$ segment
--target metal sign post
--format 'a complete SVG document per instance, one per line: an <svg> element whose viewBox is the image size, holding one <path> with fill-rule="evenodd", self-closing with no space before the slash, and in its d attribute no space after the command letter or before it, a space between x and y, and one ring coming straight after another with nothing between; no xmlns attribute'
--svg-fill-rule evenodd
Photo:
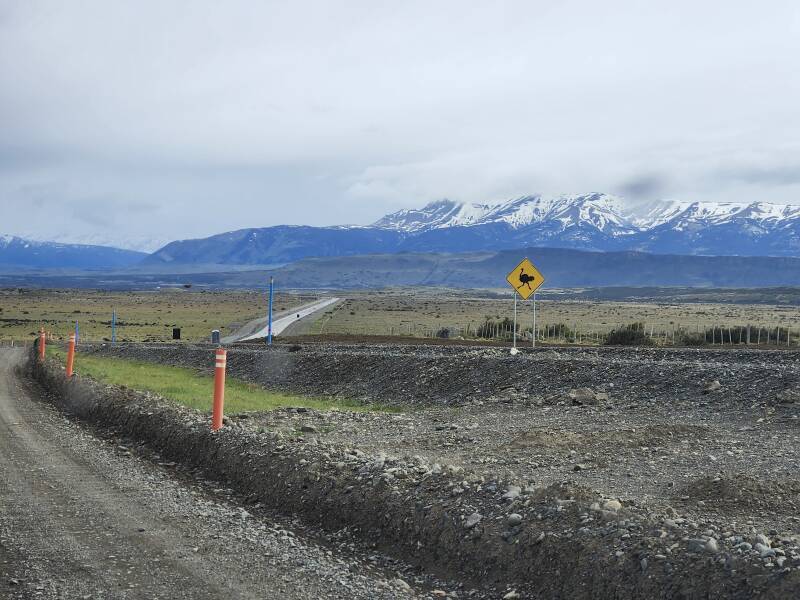
<svg viewBox="0 0 800 600"><path fill-rule="evenodd" d="M269 292L268 315L268 329L267 344L270 345L272 344L272 328L273 306L274 284L274 280L272 276L270 277Z"/></svg>
<svg viewBox="0 0 800 600"><path fill-rule="evenodd" d="M112 309L112 335L111 339L112 345L116 344L116 313L115 309Z"/></svg>
<svg viewBox="0 0 800 600"><path fill-rule="evenodd" d="M516 350L516 334L517 312L517 294L518 293L514 292L514 309L513 332L513 341L512 348Z"/></svg>
<svg viewBox="0 0 800 600"><path fill-rule="evenodd" d="M525 258L505 278L514 291L514 321L513 344L511 354L514 355L518 353L516 345L517 299L518 294L523 300L527 300L533 295L533 315L532 346L535 347L536 339L536 291L544 282L544 277L533 264L529 259Z"/></svg>

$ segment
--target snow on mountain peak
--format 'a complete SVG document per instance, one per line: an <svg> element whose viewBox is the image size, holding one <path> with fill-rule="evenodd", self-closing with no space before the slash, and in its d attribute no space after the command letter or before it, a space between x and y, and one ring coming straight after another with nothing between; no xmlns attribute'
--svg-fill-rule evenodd
<svg viewBox="0 0 800 600"><path fill-rule="evenodd" d="M623 205L620 199L606 194L594 193L586 195L547 197L538 195L524 196L493 205L460 203L449 200L434 201L419 210L407 209L388 215L373 225L377 227L399 230L410 233L459 226L472 226L493 223L503 223L515 230L545 221L561 221L563 228L587 224L605 232L612 228L634 230L631 223L622 214Z"/></svg>
<svg viewBox="0 0 800 600"><path fill-rule="evenodd" d="M643 229L649 229L667 224L671 227L679 230L689 225L697 224L716 225L733 221L747 219L758 223L775 222L800 217L800 206L794 205L780 205L762 202L712 202L660 201L651 206L648 210L632 219L633 223Z"/></svg>
<svg viewBox="0 0 800 600"><path fill-rule="evenodd" d="M485 205L461 203L445 199L431 202L421 209L404 209L386 216L375 223L375 227L401 230L409 232L415 232L430 229L466 225L473 225L478 223L486 213L489 207Z"/></svg>

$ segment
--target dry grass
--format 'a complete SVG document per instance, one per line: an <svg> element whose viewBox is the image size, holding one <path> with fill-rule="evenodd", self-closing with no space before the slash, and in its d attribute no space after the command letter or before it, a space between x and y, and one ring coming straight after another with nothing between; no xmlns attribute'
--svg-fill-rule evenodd
<svg viewBox="0 0 800 600"><path fill-rule="evenodd" d="M267 302L264 292L237 291L233 292L214 292L170 289L161 291L127 292L108 292L85 290L0 290L0 339L30 340L42 325L60 338L74 331L75 321L79 323L80 335L87 340L101 340L111 337L111 322L112 308L117 312L117 339L133 341L171 341L173 327L181 327L183 340L208 340L212 329L220 329L224 334L237 325L265 314ZM279 293L276 297L275 310L279 311L307 301L308 297Z"/></svg>
<svg viewBox="0 0 800 600"><path fill-rule="evenodd" d="M77 319L84 340L110 338L111 309L116 307L118 318L118 341L170 341L173 326L181 327L183 339L191 341L207 340L212 329L219 328L224 335L245 322L265 314L266 298L263 292L236 291L218 292L170 289L159 291L132 292L0 290L0 339L31 340L42 323L59 338L72 332ZM338 294L346 299L321 315L312 323L298 331L317 334L394 335L430 335L442 328L464 330L468 325L472 332L487 318L499 320L513 315L511 295L499 298L487 293L436 289L406 289L368 292L347 292ZM551 297L537 302L538 323L540 330L549 325L561 323L586 335L604 333L632 322L643 322L657 333L681 329L691 332L704 328L750 324L768 327L791 327L794 333L800 330L800 311L797 307L765 304L685 303L556 300ZM275 311L279 312L311 300L312 295L277 293ZM529 301L518 305L519 322L522 328L531 327L532 306Z"/></svg>
<svg viewBox="0 0 800 600"><path fill-rule="evenodd" d="M465 329L468 324L472 332L486 319L499 320L513 316L513 300L510 294L504 299L437 290L414 292L404 291L368 292L352 294L315 323L310 334L353 334L376 335L433 333L442 328ZM757 325L768 327L782 326L800 330L800 308L787 306L698 303L673 303L555 300L537 300L537 321L539 328L560 323L587 334L593 332L605 333L628 323L641 322L659 332L671 332L673 328L693 331L712 326ZM532 325L532 303L521 301L518 305L518 318L522 329Z"/></svg>

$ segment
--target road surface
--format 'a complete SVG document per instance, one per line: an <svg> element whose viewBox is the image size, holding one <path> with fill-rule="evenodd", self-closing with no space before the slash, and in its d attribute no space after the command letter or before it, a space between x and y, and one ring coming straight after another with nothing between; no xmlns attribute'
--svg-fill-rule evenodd
<svg viewBox="0 0 800 600"><path fill-rule="evenodd" d="M273 335L278 336L287 328L300 320L320 311L338 302L340 298L326 298L286 311L273 315ZM236 333L222 340L222 343L229 343L264 338L268 336L268 325L266 317L261 317L246 324Z"/></svg>
<svg viewBox="0 0 800 600"><path fill-rule="evenodd" d="M94 437L86 429L65 418L50 405L36 400L37 390L15 375L14 368L25 358L22 349L0 348L0 579L0 598L200 598L290 598L396 598L404 595L385 583L395 575L379 571L364 555L346 552L311 541L302 531L283 523L280 517L266 515L249 506L245 509L228 493L207 482L190 478L174 464L159 462L158 456L145 456L146 449L132 450L123 441Z"/></svg>

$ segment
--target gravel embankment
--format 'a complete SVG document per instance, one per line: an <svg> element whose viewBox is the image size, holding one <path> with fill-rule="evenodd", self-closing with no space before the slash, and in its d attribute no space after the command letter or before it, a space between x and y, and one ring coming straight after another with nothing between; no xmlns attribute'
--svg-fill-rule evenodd
<svg viewBox="0 0 800 600"><path fill-rule="evenodd" d="M229 373L279 389L417 404L420 410L399 414L320 413L295 409L234 417L221 433L209 433L205 417L144 395L81 381L66 384L54 366L34 372L79 417L119 428L173 458L205 469L241 492L331 529L355 531L363 543L415 562L440 576L478 586L490 597L573 598L785 598L800 592L800 549L791 516L798 491L788 476L797 467L795 404L775 401L778 393L797 385L798 363L795 353L632 350L546 350L514 359L496 349L303 346L265 350L234 347L229 356ZM204 368L212 362L210 347L94 347L93 352ZM739 444L753 438L778 465L765 474L744 470L756 444ZM762 532L763 498L783 516ZM770 473L781 471L779 486L770 489ZM739 436L725 436L738 420ZM568 394L582 385L593 392ZM685 482L675 477L680 471L692 475ZM745 512L730 509L750 500Z"/></svg>
<svg viewBox="0 0 800 600"><path fill-rule="evenodd" d="M751 403L774 399L780 391L800 385L800 353L787 351L686 349L593 348L524 349L520 355L510 356L507 349L454 346L421 346L357 345L315 343L299 345L274 345L271 349L246 344L229 348L228 375L262 384L267 387L312 395L331 395L395 404L425 404L460 405L493 399L548 401L562 397L569 389L587 386L608 388L618 401L645 402L669 402L678 397L698 398L698 391L705 382L716 379L724 381L729 391L728 399ZM213 368L213 348L209 345L156 345L120 344L82 346L81 351L209 370Z"/></svg>

